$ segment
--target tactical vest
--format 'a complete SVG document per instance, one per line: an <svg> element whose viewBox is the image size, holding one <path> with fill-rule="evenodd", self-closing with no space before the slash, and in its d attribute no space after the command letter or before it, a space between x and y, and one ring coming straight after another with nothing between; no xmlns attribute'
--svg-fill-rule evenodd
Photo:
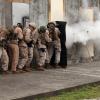
<svg viewBox="0 0 100 100"><path fill-rule="evenodd" d="M14 32L10 33L7 37L8 42L11 43L18 44L18 38L17 33L12 33Z"/></svg>
<svg viewBox="0 0 100 100"><path fill-rule="evenodd" d="M41 33L39 36L40 40L41 40L41 44L46 45L45 33Z"/></svg>

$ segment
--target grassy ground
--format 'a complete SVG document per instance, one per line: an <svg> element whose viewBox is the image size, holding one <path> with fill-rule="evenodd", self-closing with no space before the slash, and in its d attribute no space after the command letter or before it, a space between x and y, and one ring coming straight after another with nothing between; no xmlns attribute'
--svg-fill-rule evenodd
<svg viewBox="0 0 100 100"><path fill-rule="evenodd" d="M72 90L74 91L60 93L60 95L52 97L47 97L35 99L36 100L78 100L89 99L98 98L99 97L100 99L100 85L96 85L92 86L86 86L79 89Z"/></svg>

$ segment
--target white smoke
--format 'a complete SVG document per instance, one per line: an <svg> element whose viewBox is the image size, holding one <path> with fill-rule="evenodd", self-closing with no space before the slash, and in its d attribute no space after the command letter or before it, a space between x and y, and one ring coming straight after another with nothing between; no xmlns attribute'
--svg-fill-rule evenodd
<svg viewBox="0 0 100 100"><path fill-rule="evenodd" d="M95 7L89 8L90 4L89 6L89 0L81 0L82 4L81 6L83 7L80 8L80 12L81 14L79 19L81 20L77 23L72 25L67 25L66 28L66 47L69 48L74 44L72 43L76 43L78 42L83 44L86 45L89 40L90 42L90 40L94 42L94 44L98 46L98 45L100 42L100 13L98 7L96 7L95 5L91 5ZM95 21L96 19L95 23L94 21L89 21L89 16L91 20L93 20L92 16L94 16ZM92 15L89 15L90 14Z"/></svg>
<svg viewBox="0 0 100 100"><path fill-rule="evenodd" d="M82 7L84 8L88 8L89 4L89 0L82 0Z"/></svg>
<svg viewBox="0 0 100 100"><path fill-rule="evenodd" d="M71 26L67 25L66 28L66 47L69 48L71 47L73 43L77 43L78 42L83 44L86 45L89 40L95 41L93 42L96 43L96 40L100 40L100 21L99 20L95 22L80 22L76 24L70 25Z"/></svg>

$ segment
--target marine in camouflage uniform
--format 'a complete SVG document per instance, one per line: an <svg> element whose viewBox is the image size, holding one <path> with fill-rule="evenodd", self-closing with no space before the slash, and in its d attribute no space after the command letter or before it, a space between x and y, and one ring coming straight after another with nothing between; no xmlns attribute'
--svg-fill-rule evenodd
<svg viewBox="0 0 100 100"><path fill-rule="evenodd" d="M6 47L7 44L6 41L7 30L2 28L0 30L0 51L1 55L0 53L1 63L2 73L4 74L8 74L9 72L8 73L8 68L9 60L7 52L5 47Z"/></svg>
<svg viewBox="0 0 100 100"><path fill-rule="evenodd" d="M19 53L18 40L18 34L15 30L14 28L9 28L8 31L9 33L7 37L8 45L8 51L10 63L11 71L13 74L19 73L17 72L17 68L19 57Z"/></svg>
<svg viewBox="0 0 100 100"><path fill-rule="evenodd" d="M23 28L21 24L19 23L18 23L16 28L15 29L15 33L18 33L18 39L19 53L19 57L18 66L17 66L19 71L21 72L25 72L23 70L25 66L28 59L28 49L27 45L24 40Z"/></svg>
<svg viewBox="0 0 100 100"><path fill-rule="evenodd" d="M52 40L52 43L49 44L48 49L48 54L49 56L48 63L50 63L50 61L55 51L55 56L54 67L58 67L58 65L60 61L61 48L60 37L59 39L60 32L58 28L56 28L55 23L51 22L49 24L48 22L47 28L48 26L49 35Z"/></svg>
<svg viewBox="0 0 100 100"><path fill-rule="evenodd" d="M24 33L24 38L26 43L28 47L28 60L25 66L26 66L25 69L31 71L32 69L31 62L32 64L33 56L33 50L37 40L38 36L37 28L36 27L35 23L29 23L29 28L26 29Z"/></svg>
<svg viewBox="0 0 100 100"><path fill-rule="evenodd" d="M38 55L37 56L38 60L37 58L37 63L38 67L37 65L37 70L44 71L44 66L46 62L47 54L47 45L50 41L51 43L51 38L49 38L49 35L47 30L45 26L42 26L38 29L39 35L37 43L37 47Z"/></svg>

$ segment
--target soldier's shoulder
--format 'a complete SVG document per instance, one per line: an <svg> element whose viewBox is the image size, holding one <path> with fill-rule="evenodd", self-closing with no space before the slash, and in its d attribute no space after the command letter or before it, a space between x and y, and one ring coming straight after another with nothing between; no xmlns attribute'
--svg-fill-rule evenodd
<svg viewBox="0 0 100 100"><path fill-rule="evenodd" d="M22 32L22 29L20 27L16 27L14 31L15 33L20 32Z"/></svg>
<svg viewBox="0 0 100 100"><path fill-rule="evenodd" d="M23 30L19 27L16 27L15 30Z"/></svg>
<svg viewBox="0 0 100 100"><path fill-rule="evenodd" d="M56 26L55 31L59 31L59 27L58 29Z"/></svg>
<svg viewBox="0 0 100 100"><path fill-rule="evenodd" d="M28 33L32 31L28 28L24 28L23 30L24 32L28 32Z"/></svg>
<svg viewBox="0 0 100 100"><path fill-rule="evenodd" d="M59 29L60 28L55 28L55 32L60 34L61 33Z"/></svg>
<svg viewBox="0 0 100 100"><path fill-rule="evenodd" d="M35 29L34 32L38 32L38 29Z"/></svg>
<svg viewBox="0 0 100 100"><path fill-rule="evenodd" d="M50 31L46 30L46 33L49 34L49 32Z"/></svg>
<svg viewBox="0 0 100 100"><path fill-rule="evenodd" d="M34 34L40 35L39 34L38 29L35 29L33 33Z"/></svg>

